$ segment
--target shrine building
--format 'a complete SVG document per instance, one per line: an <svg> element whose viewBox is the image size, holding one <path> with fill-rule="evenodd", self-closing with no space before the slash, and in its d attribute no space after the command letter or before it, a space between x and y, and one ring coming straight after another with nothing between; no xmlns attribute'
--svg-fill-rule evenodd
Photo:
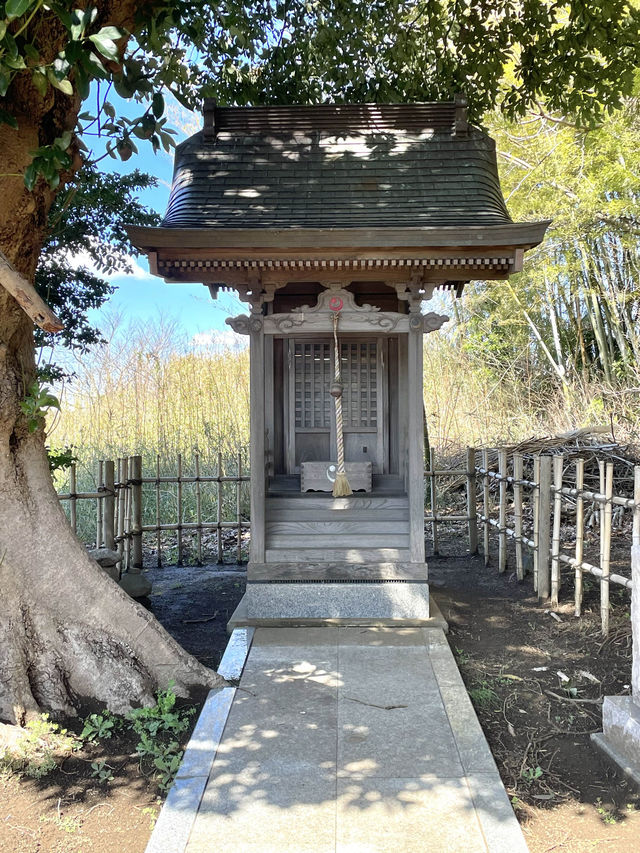
<svg viewBox="0 0 640 853"><path fill-rule="evenodd" d="M204 101L204 128L177 148L173 183L166 214L159 227L128 227L132 242L148 256L151 271L171 283L202 282L215 298L221 288L233 288L247 305L247 313L226 321L236 332L250 336L251 545L243 612L246 624L374 623L423 624L430 618L424 518L423 335L438 331L449 318L424 308L438 289L458 298L468 280L503 280L522 269L524 252L542 241L548 222L513 223L500 189L494 141L467 122L464 99L451 102L390 105L223 107Z"/></svg>

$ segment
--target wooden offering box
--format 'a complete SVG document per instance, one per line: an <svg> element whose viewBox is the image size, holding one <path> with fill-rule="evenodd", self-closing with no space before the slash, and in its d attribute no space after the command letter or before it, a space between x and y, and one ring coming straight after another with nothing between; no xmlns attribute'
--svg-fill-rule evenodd
<svg viewBox="0 0 640 853"><path fill-rule="evenodd" d="M335 462L327 461L301 462L301 492L316 491L322 491L331 492L335 481L337 467ZM361 491L372 492L372 462L356 462L354 463L346 463L345 467L350 486L353 492Z"/></svg>

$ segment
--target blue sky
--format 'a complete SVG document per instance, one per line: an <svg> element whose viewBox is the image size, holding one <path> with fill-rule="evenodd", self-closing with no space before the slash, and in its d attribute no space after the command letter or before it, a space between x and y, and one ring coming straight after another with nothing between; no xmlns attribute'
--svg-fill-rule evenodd
<svg viewBox="0 0 640 853"><path fill-rule="evenodd" d="M149 273L146 258L140 256L135 261L132 275L115 275L108 280L118 289L103 307L89 313L90 321L99 326L105 323L110 314L119 314L127 322L153 324L161 317L176 321L189 338L204 343L222 333L222 342L228 337L229 327L225 325L225 318L241 311L233 294L221 294L216 302L211 299L208 289L201 284L169 284ZM158 178L158 186L141 192L138 197L146 205L161 214L166 210L173 170L173 152L167 153L163 151L154 154L149 143L140 141L138 145L140 153L124 163L106 157L99 165L106 171L126 172L130 168L137 168ZM180 142L199 129L201 122L200 116L187 112L174 102L168 105L168 125L177 131L176 142ZM109 100L121 114L132 116L140 111L110 93ZM94 153L101 153L99 140Z"/></svg>

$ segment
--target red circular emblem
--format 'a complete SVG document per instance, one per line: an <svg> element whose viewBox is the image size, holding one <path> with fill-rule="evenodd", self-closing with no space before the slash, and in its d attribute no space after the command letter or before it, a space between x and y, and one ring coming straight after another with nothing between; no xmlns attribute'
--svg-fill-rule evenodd
<svg viewBox="0 0 640 853"><path fill-rule="evenodd" d="M341 297L337 296L332 296L329 301L329 306L330 310L337 312L343 309L343 301Z"/></svg>

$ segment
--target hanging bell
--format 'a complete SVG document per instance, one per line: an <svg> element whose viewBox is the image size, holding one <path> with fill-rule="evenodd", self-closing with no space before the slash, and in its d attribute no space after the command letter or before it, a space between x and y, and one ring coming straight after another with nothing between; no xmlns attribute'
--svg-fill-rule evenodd
<svg viewBox="0 0 640 853"><path fill-rule="evenodd" d="M344 387L342 382L334 380L330 387L330 392L331 396L335 398L339 398L342 396Z"/></svg>

